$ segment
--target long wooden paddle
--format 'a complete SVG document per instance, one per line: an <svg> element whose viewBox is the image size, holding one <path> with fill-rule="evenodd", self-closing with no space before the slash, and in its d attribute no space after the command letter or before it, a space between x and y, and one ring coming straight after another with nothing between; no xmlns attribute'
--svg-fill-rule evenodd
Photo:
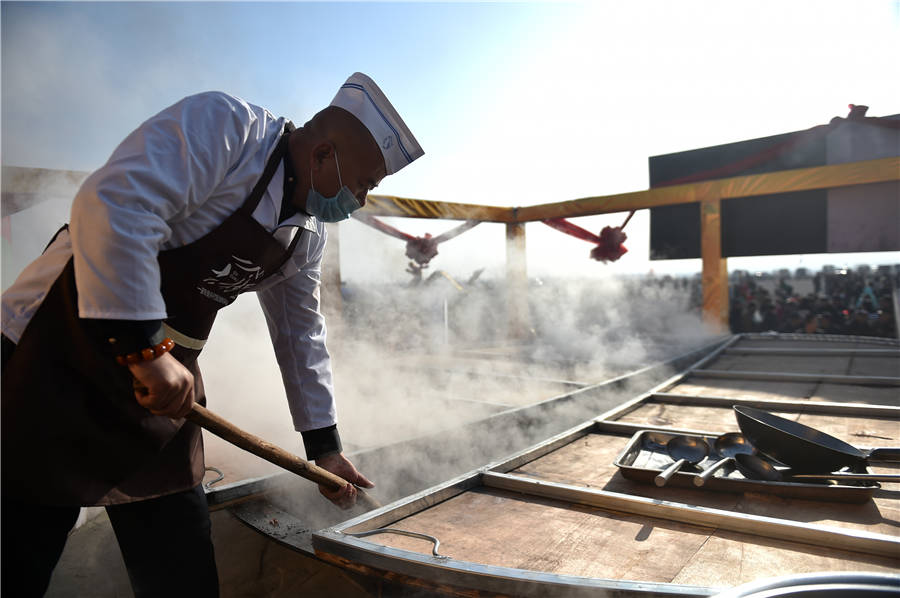
<svg viewBox="0 0 900 598"><path fill-rule="evenodd" d="M226 441L236 446L300 476L333 490L344 488L349 482L338 476L285 450L239 428L230 422L195 403L186 418ZM381 504L357 486L357 501L369 509L381 508Z"/></svg>

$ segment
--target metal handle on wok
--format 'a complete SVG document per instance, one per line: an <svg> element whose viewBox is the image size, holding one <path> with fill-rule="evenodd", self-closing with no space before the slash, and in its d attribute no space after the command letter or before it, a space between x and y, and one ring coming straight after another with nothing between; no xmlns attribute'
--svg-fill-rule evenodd
<svg viewBox="0 0 900 598"><path fill-rule="evenodd" d="M333 490L338 490L346 486L349 482L338 476L285 450L239 428L223 418L211 412L202 406L195 403L186 418L226 441L236 446L300 476ZM380 504L357 486L357 501L369 509L381 508Z"/></svg>

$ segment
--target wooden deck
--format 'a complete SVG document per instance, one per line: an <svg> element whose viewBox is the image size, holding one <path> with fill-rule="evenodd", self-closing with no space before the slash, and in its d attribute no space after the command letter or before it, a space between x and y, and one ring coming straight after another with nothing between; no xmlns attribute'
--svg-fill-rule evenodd
<svg viewBox="0 0 900 598"><path fill-rule="evenodd" d="M370 576L401 579L451 595L593 595L604 590L632 595L711 594L719 589L769 577L825 571L897 572L900 567L900 484L884 482L860 503L832 501L828 486L812 487L816 501L771 493L715 491L683 482L695 474L679 473L681 483L660 487L626 478L614 463L635 432L646 429L719 434L739 430L731 407L735 404L753 405L809 425L860 447L900 446L900 349L896 343L848 339L814 340L753 337L740 338L694 368L596 419L508 459L313 536L319 558ZM357 538L353 534L384 528L417 532L440 540L439 556L432 555L433 543L424 539L384 532ZM872 465L870 472L900 473L896 463ZM761 374L786 374L757 380Z"/></svg>

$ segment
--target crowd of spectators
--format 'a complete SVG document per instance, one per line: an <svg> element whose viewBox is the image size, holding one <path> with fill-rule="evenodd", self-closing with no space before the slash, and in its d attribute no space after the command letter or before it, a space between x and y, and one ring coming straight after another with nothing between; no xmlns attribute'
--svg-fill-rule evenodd
<svg viewBox="0 0 900 598"><path fill-rule="evenodd" d="M769 277L766 281L757 276L744 272L732 278L730 286L730 306L729 323L732 332L768 332L819 334L837 334L898 338L893 295L898 285L898 274L895 268L883 267L875 271L864 267L860 269L823 270L805 279L805 287L814 287L808 292L796 292L799 279L786 276Z"/></svg>

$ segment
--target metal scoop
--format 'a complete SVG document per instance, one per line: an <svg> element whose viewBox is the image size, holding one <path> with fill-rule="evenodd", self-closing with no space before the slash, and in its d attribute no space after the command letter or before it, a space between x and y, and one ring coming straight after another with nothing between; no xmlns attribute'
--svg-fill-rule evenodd
<svg viewBox="0 0 900 598"><path fill-rule="evenodd" d="M839 482L843 481L900 482L900 474L882 474L848 473L841 472L822 474L795 474L789 469L778 469L771 463L755 455L747 454L739 454L734 457L739 472L747 479L778 482L819 483L824 481L833 480Z"/></svg>
<svg viewBox="0 0 900 598"><path fill-rule="evenodd" d="M709 452L709 446L702 438L683 436L675 436L666 443L666 450L668 454L675 462L654 478L654 483L659 487L663 487L675 473L687 463L694 465L705 459Z"/></svg>
<svg viewBox="0 0 900 598"><path fill-rule="evenodd" d="M755 454L756 450L742 434L734 432L719 435L714 442L713 447L713 452L721 457L721 458L693 479L693 484L699 487L704 485L708 479L714 475L714 473L732 461L735 456L739 454Z"/></svg>

